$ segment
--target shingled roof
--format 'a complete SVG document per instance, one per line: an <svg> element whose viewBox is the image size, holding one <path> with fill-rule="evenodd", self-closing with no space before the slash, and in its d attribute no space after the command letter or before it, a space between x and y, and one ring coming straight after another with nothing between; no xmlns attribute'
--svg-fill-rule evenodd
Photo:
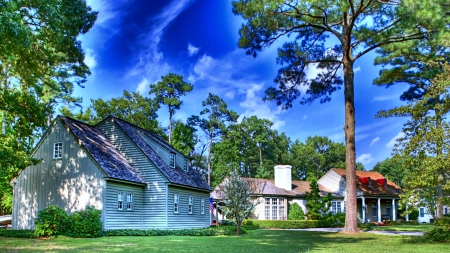
<svg viewBox="0 0 450 253"><path fill-rule="evenodd" d="M157 143L168 151L176 152L176 150L166 142L163 138L156 134L110 115L107 119L112 119L148 158L170 183L211 191L211 187L206 182L195 170L191 169L185 171L177 165L177 168L170 168L156 153L147 143L144 138L147 138Z"/></svg>
<svg viewBox="0 0 450 253"><path fill-rule="evenodd" d="M393 195L398 196L401 192L401 188L391 181L389 180L379 173L374 171L360 171L356 170L356 185L357 189L361 191L367 195ZM337 173L342 177L345 177L346 173L346 169L342 169L332 168ZM370 178L370 184L365 184L360 180L364 178ZM380 184L377 180L382 180L386 179L387 184L385 185Z"/></svg>
<svg viewBox="0 0 450 253"><path fill-rule="evenodd" d="M69 128L73 135L77 138L79 142L97 163L109 178L145 184L146 182L139 173L129 163L126 159L103 134L101 131L94 127L85 123L63 116L58 116L64 125Z"/></svg>

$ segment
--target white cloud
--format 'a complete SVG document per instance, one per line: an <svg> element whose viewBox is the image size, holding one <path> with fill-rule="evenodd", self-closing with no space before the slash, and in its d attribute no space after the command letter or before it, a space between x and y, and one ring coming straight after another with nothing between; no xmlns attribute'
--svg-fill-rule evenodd
<svg viewBox="0 0 450 253"><path fill-rule="evenodd" d="M357 67L353 69L354 73L360 72L361 70L360 66Z"/></svg>
<svg viewBox="0 0 450 253"><path fill-rule="evenodd" d="M272 128L274 129L278 129L284 125L285 125L285 121L279 120L278 115L283 112L279 107L275 110L271 109L268 103L264 103L259 95L263 86L262 84L252 84L250 88L244 91L246 94L245 100L239 104L240 106L247 109L245 112L240 115L239 120L242 120L243 117L249 117L255 114L259 118L264 118L269 120L273 122L274 124Z"/></svg>
<svg viewBox="0 0 450 253"><path fill-rule="evenodd" d="M89 48L86 48L85 52L85 56L84 63L88 66L92 73L93 71L93 70L97 65L97 61L98 55L94 52L95 51Z"/></svg>
<svg viewBox="0 0 450 253"><path fill-rule="evenodd" d="M371 147L377 142L381 139L378 137L377 137L375 138L371 141L370 146Z"/></svg>
<svg viewBox="0 0 450 253"><path fill-rule="evenodd" d="M143 78L141 82L137 85L136 91L143 95L145 94L149 87L149 82L147 78Z"/></svg>
<svg viewBox="0 0 450 253"><path fill-rule="evenodd" d="M395 146L394 145L397 143L397 139L398 139L405 136L403 132L399 132L396 136L391 139L386 145L387 148L391 148Z"/></svg>
<svg viewBox="0 0 450 253"><path fill-rule="evenodd" d="M388 100L395 99L399 98L399 95L391 95L389 96L376 96L371 100L374 101L384 101Z"/></svg>
<svg viewBox="0 0 450 253"><path fill-rule="evenodd" d="M189 43L188 46L189 57L190 56L192 56L198 53L199 50L200 49L194 46Z"/></svg>
<svg viewBox="0 0 450 253"><path fill-rule="evenodd" d="M373 159L370 153L368 154L363 154L359 156L356 158L356 162L359 162L366 166L368 164L373 161Z"/></svg>
<svg viewBox="0 0 450 253"><path fill-rule="evenodd" d="M225 97L231 99L233 99L235 95L234 91L230 91L226 93L225 92Z"/></svg>

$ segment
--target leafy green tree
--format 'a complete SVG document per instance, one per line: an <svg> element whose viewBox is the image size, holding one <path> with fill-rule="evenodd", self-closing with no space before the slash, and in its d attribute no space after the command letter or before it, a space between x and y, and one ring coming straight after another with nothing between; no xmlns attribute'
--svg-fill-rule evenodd
<svg viewBox="0 0 450 253"><path fill-rule="evenodd" d="M173 116L175 115L176 111L180 109L183 102L180 97L193 90L193 85L183 81L183 76L171 73L167 75L161 77L162 80L156 83L150 85L150 90L149 95L154 94L157 102L163 104L167 106L169 111L169 128L168 141L170 145L172 142Z"/></svg>
<svg viewBox="0 0 450 253"><path fill-rule="evenodd" d="M198 137L196 133L197 129L193 126L184 123L180 120L175 120L173 127L172 146L185 155L190 156L194 154L196 144L198 143Z"/></svg>
<svg viewBox="0 0 450 253"><path fill-rule="evenodd" d="M289 212L289 217L288 215L289 220L303 220L305 219L305 215L303 210L295 201L294 203L290 205Z"/></svg>
<svg viewBox="0 0 450 253"><path fill-rule="evenodd" d="M225 205L220 207L224 212L227 218L232 219L237 225L237 235L239 235L241 226L246 218L248 217L258 203L258 201L252 201L251 196L262 192L263 185L258 182L260 181L249 179L244 179L240 177L238 173L231 173L229 177L226 179L224 184L219 187L224 193L227 198L223 200Z"/></svg>
<svg viewBox="0 0 450 253"><path fill-rule="evenodd" d="M373 168L372 170L378 172L402 188L404 188L406 185L404 181L407 174L409 174L411 169L406 166L405 159L402 158L397 156L393 156L395 157L387 158L381 162L377 162L377 163Z"/></svg>
<svg viewBox="0 0 450 253"><path fill-rule="evenodd" d="M64 115L80 120L93 125L98 123L109 115L113 115L126 121L136 125L144 129L149 130L164 136L164 131L157 120L157 110L159 109L159 105L156 101L146 97L143 97L139 92L131 92L124 90L122 96L108 100L104 100L100 98L96 100L91 99L91 104L85 112L74 113L67 107L63 107L60 112Z"/></svg>
<svg viewBox="0 0 450 253"><path fill-rule="evenodd" d="M317 177L316 179L311 173L309 176L310 188L311 190L305 194L307 213L304 215L310 220L320 220L326 216L330 211L332 197L330 192L326 197L321 197L320 194L319 186L317 182Z"/></svg>
<svg viewBox="0 0 450 253"><path fill-rule="evenodd" d="M404 192L400 203L404 206L409 205L410 208L415 208L419 205L425 205L431 213L435 213L437 217L442 216L443 208L443 204L449 202L450 187L448 177L450 170L448 163L450 156L450 124L446 119L450 111L450 80L449 76L450 70L450 65L447 63L442 64L443 72L432 79L431 84L427 87L427 91L417 98L411 100L409 104L386 111L382 111L379 116L407 116L411 118L404 124L403 129L404 136L399 138L394 150L396 154L404 159L404 166L410 166L412 169L406 173L404 180Z"/></svg>
<svg viewBox="0 0 450 253"><path fill-rule="evenodd" d="M77 84L81 86L90 72L84 61L84 54L78 36L87 33L93 25L98 13L93 11L86 4L85 0L63 1L52 0L42 1L31 1L13 0L0 3L0 49L0 119L2 123L0 141L0 171L1 177L0 196L2 205L5 209L5 199L11 199L8 182L16 176L19 170L37 162L29 156L32 149L46 123L46 118L50 117L56 103L71 96L73 84Z"/></svg>
<svg viewBox="0 0 450 253"><path fill-rule="evenodd" d="M378 1L372 0L362 1L339 1L333 2L322 0L288 1L276 0L237 0L232 3L234 13L243 17L246 22L239 31L240 38L238 44L242 48L247 49L246 53L256 57L257 53L285 36L292 36L278 51L277 63L283 66L275 79L278 86L266 90L266 100L274 100L285 109L290 108L294 100L300 98L300 104L309 104L318 99L322 103L330 101L332 93L344 86L345 116L346 175L347 187L346 191L347 201L345 232L357 232L356 178L354 80L354 64L358 59L381 46L411 40L419 40L425 38L432 31L443 31L448 23L448 5L445 0L437 0L426 4L416 1L398 1L394 0ZM308 78L307 71L312 66L322 71L313 78ZM325 42L335 42L334 46L326 47ZM301 85L306 87L305 95L301 93ZM337 74L343 68L343 79ZM328 40L330 36L336 40Z"/></svg>
<svg viewBox="0 0 450 253"><path fill-rule="evenodd" d="M202 102L202 106L205 107L200 113L200 116L204 116L204 118L199 118L201 117L195 115L190 117L188 120L188 124L197 126L204 132L207 137L208 141L207 176L209 185L211 182L211 166L212 148L214 140L225 133L227 124L235 123L238 117L237 113L233 111L228 109L226 102L222 100L219 96L209 93L207 99Z"/></svg>

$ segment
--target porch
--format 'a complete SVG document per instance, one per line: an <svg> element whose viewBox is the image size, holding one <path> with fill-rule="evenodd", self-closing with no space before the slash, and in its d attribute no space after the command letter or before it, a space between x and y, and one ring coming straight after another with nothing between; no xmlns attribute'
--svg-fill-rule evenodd
<svg viewBox="0 0 450 253"><path fill-rule="evenodd" d="M398 199L394 198L378 198L362 197L357 198L358 221L362 223L371 222L382 222L388 220L394 221L398 219L399 215L398 210Z"/></svg>

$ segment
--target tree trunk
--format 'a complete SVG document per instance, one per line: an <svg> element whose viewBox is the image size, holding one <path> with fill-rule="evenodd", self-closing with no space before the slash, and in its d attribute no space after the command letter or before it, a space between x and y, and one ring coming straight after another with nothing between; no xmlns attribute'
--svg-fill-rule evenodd
<svg viewBox="0 0 450 253"><path fill-rule="evenodd" d="M437 172L438 179L437 192L437 207L436 214L435 218L441 218L443 217L443 213L444 203L443 204L444 194L443 188L444 176L443 169L438 167ZM439 104L440 100L439 96L437 96L433 101L435 109L436 125L436 129L442 129L442 125L441 122L442 118L441 115L440 110L435 107ZM442 155L442 146L440 140L438 140L436 144L437 149L436 152L436 156L438 157Z"/></svg>
<svg viewBox="0 0 450 253"><path fill-rule="evenodd" d="M259 151L260 161L260 165L264 164L263 163L262 156L262 145L263 144L259 143Z"/></svg>
<svg viewBox="0 0 450 253"><path fill-rule="evenodd" d="M355 117L354 94L354 80L353 63L350 38L350 34L351 32L347 22L347 14L344 14L344 21L342 41L343 56L344 84L345 110L345 123L344 130L345 134L346 156L346 216L344 232L349 233L354 233L358 232L357 221L357 209L356 186L355 142Z"/></svg>
<svg viewBox="0 0 450 253"><path fill-rule="evenodd" d="M209 139L208 158L208 170L207 175L208 173L208 185L211 185L210 179L211 169L211 154L212 144L212 140L213 138L211 134Z"/></svg>
<svg viewBox="0 0 450 253"><path fill-rule="evenodd" d="M172 118L173 116L170 112L169 114L169 131L168 140L169 144L173 144L171 143L172 129Z"/></svg>

